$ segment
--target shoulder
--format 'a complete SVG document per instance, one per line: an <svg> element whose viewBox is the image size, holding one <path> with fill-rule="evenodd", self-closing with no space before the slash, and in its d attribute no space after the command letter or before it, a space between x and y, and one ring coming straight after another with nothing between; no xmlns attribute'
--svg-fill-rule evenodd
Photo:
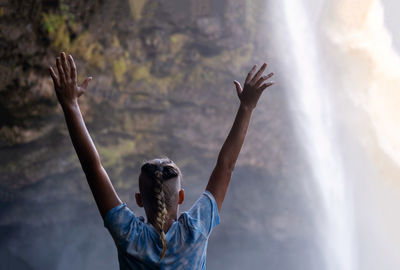
<svg viewBox="0 0 400 270"><path fill-rule="evenodd" d="M125 241L135 236L143 223L143 221L135 215L131 209L130 210L125 201L109 210L104 217L104 225L109 231L116 242L120 242Z"/></svg>
<svg viewBox="0 0 400 270"><path fill-rule="evenodd" d="M181 223L184 223L191 229L199 232L203 235L208 238L213 228L220 223L220 218L217 205L215 199L211 193L206 190L201 195L188 211L183 212L179 218Z"/></svg>
<svg viewBox="0 0 400 270"><path fill-rule="evenodd" d="M121 223L125 220L129 219L133 215L134 216L133 212L128 208L126 203L124 202L110 209L105 215L103 220L104 222L104 226L106 227L109 225L116 223Z"/></svg>

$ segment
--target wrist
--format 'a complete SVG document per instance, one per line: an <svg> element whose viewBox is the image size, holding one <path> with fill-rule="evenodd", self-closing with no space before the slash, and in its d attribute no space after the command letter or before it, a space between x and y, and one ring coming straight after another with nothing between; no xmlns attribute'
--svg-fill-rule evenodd
<svg viewBox="0 0 400 270"><path fill-rule="evenodd" d="M67 102L60 102L60 104L63 110L66 110L75 108L79 106L78 103L77 99L74 99L76 100L72 100Z"/></svg>
<svg viewBox="0 0 400 270"><path fill-rule="evenodd" d="M239 109L239 110L243 110L244 111L249 112L251 113L254 109L256 107L251 106L241 103Z"/></svg>

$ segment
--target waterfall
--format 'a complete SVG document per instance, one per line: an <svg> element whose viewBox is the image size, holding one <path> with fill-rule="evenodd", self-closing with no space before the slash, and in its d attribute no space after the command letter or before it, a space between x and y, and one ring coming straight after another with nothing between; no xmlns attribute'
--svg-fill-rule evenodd
<svg viewBox="0 0 400 270"><path fill-rule="evenodd" d="M319 246L324 257L324 269L333 270L357 270L357 250L355 242L354 225L354 216L350 188L343 165L343 161L337 137L335 110L332 103L333 89L329 86L328 79L322 58L316 26L313 22L318 12L321 2L312 1L308 3L304 1L282 0L270 4L270 10L279 10L280 18L275 17L275 32L280 32L276 44L287 44L276 49L286 60L283 65L288 88L287 95L296 129L298 139L304 150L304 154L313 175L305 181L313 181L319 196L320 205L316 207L317 217L318 231L316 232Z"/></svg>

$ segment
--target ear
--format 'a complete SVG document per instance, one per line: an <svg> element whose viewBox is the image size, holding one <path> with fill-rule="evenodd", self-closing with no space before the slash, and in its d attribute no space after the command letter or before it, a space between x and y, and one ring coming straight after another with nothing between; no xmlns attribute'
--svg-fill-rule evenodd
<svg viewBox="0 0 400 270"><path fill-rule="evenodd" d="M140 193L135 193L135 196L136 202L139 207L143 207L144 206L142 198Z"/></svg>
<svg viewBox="0 0 400 270"><path fill-rule="evenodd" d="M185 196L184 191L184 189L181 189L178 194L178 204L182 204L184 200Z"/></svg>

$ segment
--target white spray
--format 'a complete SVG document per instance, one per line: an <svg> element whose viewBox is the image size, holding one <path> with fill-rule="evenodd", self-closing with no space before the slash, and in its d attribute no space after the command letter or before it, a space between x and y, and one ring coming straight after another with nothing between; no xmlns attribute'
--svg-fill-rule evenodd
<svg viewBox="0 0 400 270"><path fill-rule="evenodd" d="M318 236L325 262L325 269L351 270L364 269L373 270L378 269L391 270L400 269L399 251L400 247L400 210L400 85L400 58L391 45L391 37L385 26L382 2L378 0L285 0L271 1L269 13L274 13L274 33L279 33L274 37L276 50L284 61L283 66L289 83L287 92L298 133L299 140L304 147L306 155L321 197L321 214L317 215L319 227ZM351 146L345 150L344 145Z"/></svg>
<svg viewBox="0 0 400 270"><path fill-rule="evenodd" d="M355 245L353 211L351 192L347 184L345 172L342 163L342 159L336 136L335 113L331 100L332 90L326 81L324 68L321 59L317 29L312 21L314 14L305 7L311 4L299 1L284 0L273 2L271 10L282 10L280 21L275 21L285 39L278 42L287 42L286 51L280 52L286 57L285 72L290 80L288 87L290 88L287 94L296 126L300 143L302 144L312 172L312 178L320 195L320 205L316 208L322 212L317 220L318 232L316 232L323 255L324 269L335 270L357 270L357 250ZM314 3L312 10L316 13L319 3Z"/></svg>

